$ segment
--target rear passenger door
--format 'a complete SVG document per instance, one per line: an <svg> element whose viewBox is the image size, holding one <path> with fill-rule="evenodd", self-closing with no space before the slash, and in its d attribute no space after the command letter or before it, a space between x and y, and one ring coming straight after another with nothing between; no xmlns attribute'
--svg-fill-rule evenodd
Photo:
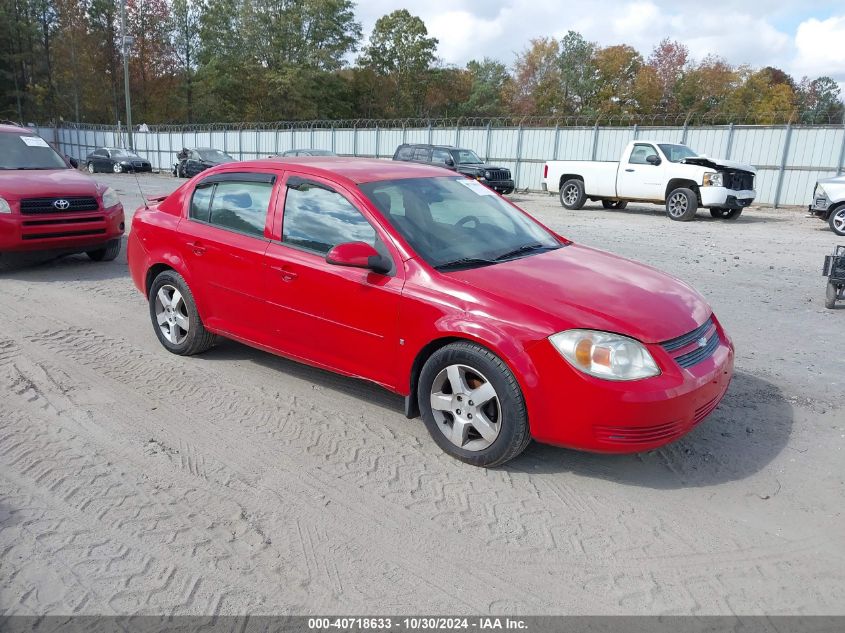
<svg viewBox="0 0 845 633"><path fill-rule="evenodd" d="M421 148L419 147L414 150L414 154L413 161L416 162L426 163L430 163L432 158L432 153L431 149L427 148Z"/></svg>
<svg viewBox="0 0 845 633"><path fill-rule="evenodd" d="M267 338L264 332L265 304L262 297L263 257L269 243L268 219L276 191L277 174L270 172L224 172L207 177L198 183L189 201L186 216L180 223L179 229L182 239L182 254L192 278L188 281L202 308L202 318L209 327L252 342L265 343Z"/></svg>

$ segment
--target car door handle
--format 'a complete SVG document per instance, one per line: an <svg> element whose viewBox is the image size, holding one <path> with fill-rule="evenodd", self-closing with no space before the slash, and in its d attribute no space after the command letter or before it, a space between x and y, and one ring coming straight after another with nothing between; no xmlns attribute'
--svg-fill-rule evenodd
<svg viewBox="0 0 845 633"><path fill-rule="evenodd" d="M633 172L636 170L634 169L629 168L624 170L627 172Z"/></svg>
<svg viewBox="0 0 845 633"><path fill-rule="evenodd" d="M208 249L202 242L197 241L187 243L192 249L194 254L200 256L206 253Z"/></svg>
<svg viewBox="0 0 845 633"><path fill-rule="evenodd" d="M290 270L285 266L271 266L271 269L279 274L283 281L288 282L295 280L299 275L295 272Z"/></svg>

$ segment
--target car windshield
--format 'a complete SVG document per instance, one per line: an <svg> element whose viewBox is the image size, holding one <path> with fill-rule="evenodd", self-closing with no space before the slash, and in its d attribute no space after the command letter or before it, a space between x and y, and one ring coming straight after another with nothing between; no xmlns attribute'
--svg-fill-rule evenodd
<svg viewBox="0 0 845 633"><path fill-rule="evenodd" d="M327 150L315 149L310 149L305 151L307 151L309 155L314 156L334 156L335 154L331 151Z"/></svg>
<svg viewBox="0 0 845 633"><path fill-rule="evenodd" d="M698 156L698 154L688 147L680 144L658 144L661 150L670 162L677 163L683 159Z"/></svg>
<svg viewBox="0 0 845 633"><path fill-rule="evenodd" d="M0 169L14 170L63 169L69 168L64 160L39 136L30 134L0 133Z"/></svg>
<svg viewBox="0 0 845 633"><path fill-rule="evenodd" d="M136 158L140 159L141 157L136 154L123 149L113 149L109 150L110 156L116 158Z"/></svg>
<svg viewBox="0 0 845 633"><path fill-rule="evenodd" d="M226 153L222 151L214 149L203 149L198 151L202 159L211 162L218 162L233 161L234 159Z"/></svg>
<svg viewBox="0 0 845 633"><path fill-rule="evenodd" d="M454 155L457 159L457 164L479 164L484 162L478 157L476 153L470 150L464 150L462 149L454 151Z"/></svg>
<svg viewBox="0 0 845 633"><path fill-rule="evenodd" d="M433 266L444 270L466 268L488 265L561 247L560 241L546 230L495 193L474 180L465 178L437 177L370 182L359 185L361 190L424 260Z"/></svg>

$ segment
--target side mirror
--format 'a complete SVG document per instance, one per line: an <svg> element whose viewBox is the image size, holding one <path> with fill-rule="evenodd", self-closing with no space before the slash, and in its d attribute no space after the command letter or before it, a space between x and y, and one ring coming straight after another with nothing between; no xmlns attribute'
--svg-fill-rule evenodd
<svg viewBox="0 0 845 633"><path fill-rule="evenodd" d="M658 156L654 154L647 156L646 160L648 164L654 165L658 165L662 162L659 156Z"/></svg>
<svg viewBox="0 0 845 633"><path fill-rule="evenodd" d="M79 162L74 158L69 156L65 156L66 160L71 167L75 169L79 168Z"/></svg>
<svg viewBox="0 0 845 633"><path fill-rule="evenodd" d="M456 165L455 164L454 160L450 157L448 158L446 158L445 163L446 166L450 167L454 167Z"/></svg>
<svg viewBox="0 0 845 633"><path fill-rule="evenodd" d="M389 260L378 253L373 246L364 242L349 242L336 245L327 253L325 259L327 263L335 265L367 269L383 274L389 272L391 268Z"/></svg>

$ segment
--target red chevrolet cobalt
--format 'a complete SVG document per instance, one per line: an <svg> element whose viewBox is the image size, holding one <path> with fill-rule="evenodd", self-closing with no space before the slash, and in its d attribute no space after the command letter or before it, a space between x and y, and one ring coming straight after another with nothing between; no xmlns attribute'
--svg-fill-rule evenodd
<svg viewBox="0 0 845 633"><path fill-rule="evenodd" d="M133 281L148 299L153 328L164 348L184 356L208 350L219 335L342 374L370 380L405 396L407 416L421 415L434 441L448 454L476 466L495 466L516 457L531 440L597 452L635 452L659 447L689 432L717 406L732 377L733 345L705 300L691 287L650 267L574 243L558 235L480 183L436 167L374 160L323 157L263 160L223 165L202 173L153 206L136 211L127 249Z"/></svg>

